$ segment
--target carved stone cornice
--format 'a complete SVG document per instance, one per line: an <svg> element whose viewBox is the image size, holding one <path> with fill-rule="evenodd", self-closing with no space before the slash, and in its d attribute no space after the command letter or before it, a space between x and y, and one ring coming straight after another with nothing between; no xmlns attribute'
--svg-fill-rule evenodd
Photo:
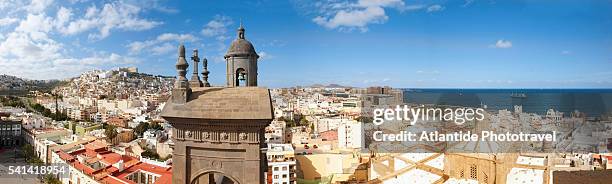
<svg viewBox="0 0 612 184"><path fill-rule="evenodd" d="M251 125L219 123L219 125L209 124L204 125L195 123L182 123L180 124L174 124L173 140L176 141L210 142L213 143L238 143L257 144L261 142L261 137L263 134L264 126L256 124Z"/></svg>

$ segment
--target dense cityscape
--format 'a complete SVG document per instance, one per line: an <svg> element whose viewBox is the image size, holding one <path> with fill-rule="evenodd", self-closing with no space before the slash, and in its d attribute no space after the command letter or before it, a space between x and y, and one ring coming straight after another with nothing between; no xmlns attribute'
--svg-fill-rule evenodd
<svg viewBox="0 0 612 184"><path fill-rule="evenodd" d="M552 171L591 171L609 168L611 156L608 152L612 127L608 117L594 119L586 117L578 111L568 115L551 109L544 115L522 112L520 105L511 110L487 111L487 119L471 126L466 130L489 129L498 132L521 129L525 131L557 131L562 140L554 144L543 142L528 145L504 145L500 143L489 143L485 146L468 145L477 143L462 143L448 146L446 154L435 153L441 145L437 142L431 147L419 147L417 152L412 145L403 147L402 153L392 150L398 146L387 142L373 142L367 131L373 131L372 109L392 107L402 104L417 105L403 102L403 90L384 87L356 88L315 86L271 89L274 119L265 130L265 141L267 145L267 183L357 183L376 181L385 183L402 181L411 183L424 180L430 183L488 183L489 178L502 178L508 183L520 183L527 180L535 180L546 183L552 179ZM131 183L169 183L172 173L173 127L161 117L160 113L171 94L172 85L175 81L174 77L155 76L138 73L136 68L119 68L106 71L101 70L86 72L57 86L49 92L33 91L22 97L3 96L1 105L3 154L10 162L25 162L35 164L67 164L69 168L71 177L40 176L44 181L59 183L116 183L121 181ZM375 129L388 131L432 129L441 130L456 128L419 123L406 129L399 127L402 123L386 125ZM500 172L500 164L490 160L504 160L507 171ZM486 171L481 174L465 171L461 167ZM472 158L475 165L461 163ZM519 146L521 152L509 151ZM30 183L38 183L32 177ZM488 173L497 166L497 171Z"/></svg>

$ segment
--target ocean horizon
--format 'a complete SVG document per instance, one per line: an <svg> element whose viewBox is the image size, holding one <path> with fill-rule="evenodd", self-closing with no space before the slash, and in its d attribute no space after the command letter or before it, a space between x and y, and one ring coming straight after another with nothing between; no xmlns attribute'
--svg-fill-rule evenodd
<svg viewBox="0 0 612 184"><path fill-rule="evenodd" d="M611 114L612 98L612 89L590 89L586 88L562 89L506 89L482 88L478 89L474 88L403 88L404 94L404 102L412 104L426 104L449 105L472 107L486 107L487 110L501 110L505 109L513 111L515 105L521 105L524 112L534 113L544 115L548 109L552 109L563 112L566 117L571 113L577 111L584 113L587 117L598 117Z"/></svg>

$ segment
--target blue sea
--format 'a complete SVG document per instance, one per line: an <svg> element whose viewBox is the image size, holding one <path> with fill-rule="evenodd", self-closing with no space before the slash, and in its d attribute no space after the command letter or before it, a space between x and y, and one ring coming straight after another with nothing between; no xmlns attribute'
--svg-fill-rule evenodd
<svg viewBox="0 0 612 184"><path fill-rule="evenodd" d="M422 104L455 105L459 106L476 107L482 107L486 105L488 110L497 110L504 109L513 110L514 105L523 105L523 112L527 112L541 114L545 114L547 110L551 108L563 112L567 115L576 110L584 113L590 117L598 117L611 114L612 108L612 89L425 89L421 88L419 89L404 89L404 99L405 103Z"/></svg>

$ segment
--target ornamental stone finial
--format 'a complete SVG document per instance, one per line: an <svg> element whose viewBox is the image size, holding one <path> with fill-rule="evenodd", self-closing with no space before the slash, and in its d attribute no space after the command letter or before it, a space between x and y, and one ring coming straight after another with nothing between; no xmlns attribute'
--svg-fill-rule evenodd
<svg viewBox="0 0 612 184"><path fill-rule="evenodd" d="M185 56L185 48L182 42L179 46L179 51L178 49L179 58L182 57L184 58Z"/></svg>
<svg viewBox="0 0 612 184"><path fill-rule="evenodd" d="M186 78L186 74L188 66L189 66L185 59L185 48L183 44L182 43L179 47L179 56L177 60L176 66L178 77L176 82L175 85L176 88L185 88L189 87L187 85L188 80Z"/></svg>
<svg viewBox="0 0 612 184"><path fill-rule="evenodd" d="M209 72L207 68L208 62L206 58L204 58L203 61L203 69L202 73L203 77L203 86L205 87L209 87L211 86L209 82L208 81L208 76L210 72Z"/></svg>
<svg viewBox="0 0 612 184"><path fill-rule="evenodd" d="M176 67L178 76L177 77L174 87L172 97L173 95L173 101L176 103L183 103L187 102L188 97L191 91L186 76L187 69L189 65L188 64L185 59L185 48L183 44L180 44L178 51L179 56L177 60Z"/></svg>

